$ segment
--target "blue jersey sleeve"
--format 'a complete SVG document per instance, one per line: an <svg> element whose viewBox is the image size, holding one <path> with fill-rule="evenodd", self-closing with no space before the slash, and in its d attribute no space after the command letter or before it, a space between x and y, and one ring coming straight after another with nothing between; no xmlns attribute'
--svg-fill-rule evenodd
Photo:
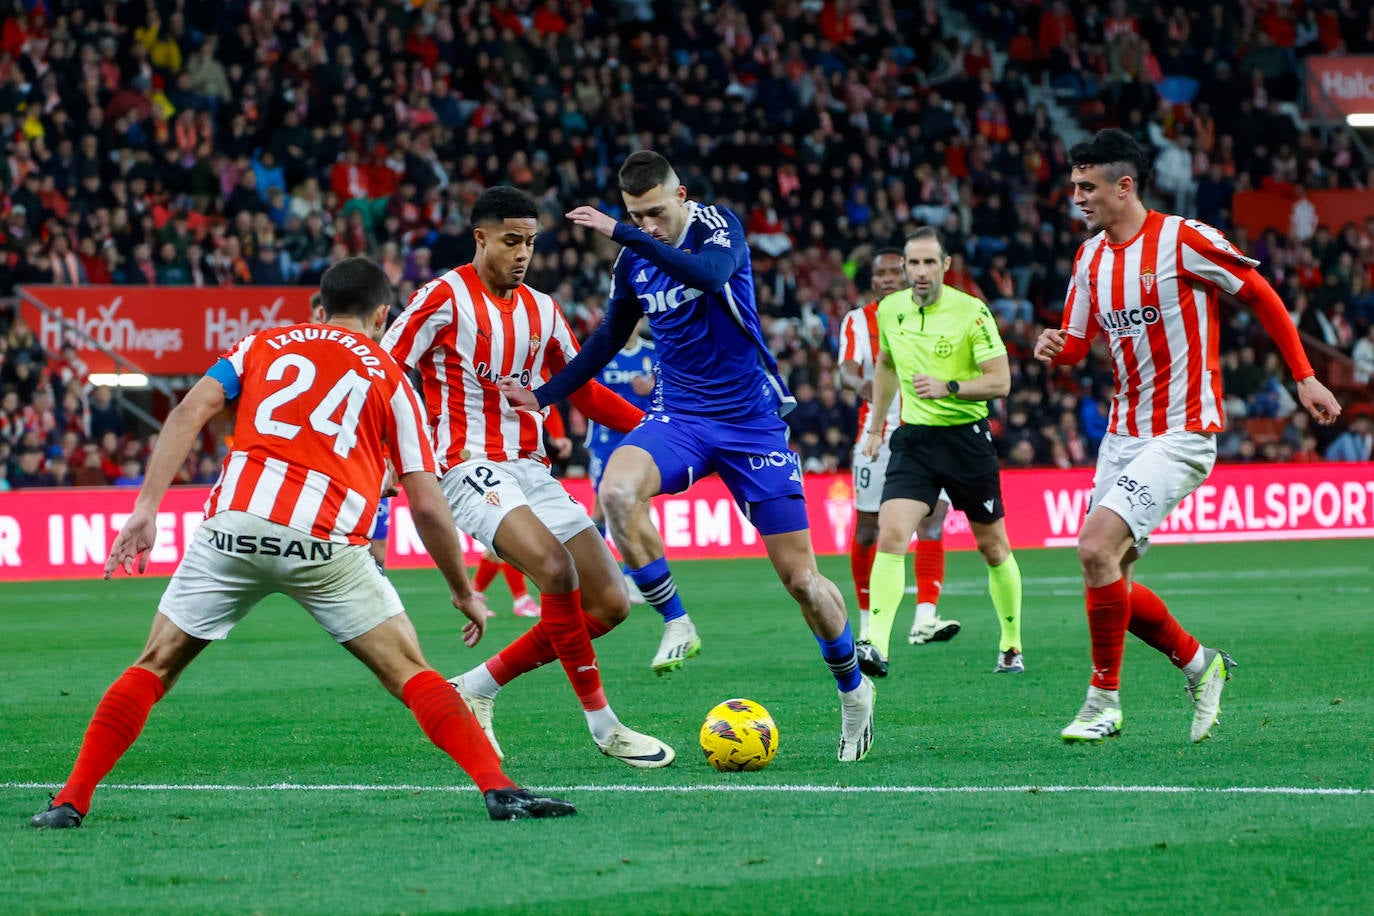
<svg viewBox="0 0 1374 916"><path fill-rule="evenodd" d="M729 211L714 207L700 207L697 212L699 220L710 230L697 252L688 252L658 241L640 229L618 222L613 232L613 239L649 261L677 282L704 292L714 292L721 289L735 272L743 266L749 254L741 223Z"/></svg>
<svg viewBox="0 0 1374 916"><path fill-rule="evenodd" d="M233 400L241 394L241 381L231 362L221 357L206 373L206 376L218 380L224 389L226 400Z"/></svg>
<svg viewBox="0 0 1374 916"><path fill-rule="evenodd" d="M619 350L625 346L644 312L637 298L615 292L628 288L620 277L621 263L618 259L614 273L614 289L606 314L600 326L585 342L578 353L563 369L534 391L539 406L543 408L566 399L602 371Z"/></svg>

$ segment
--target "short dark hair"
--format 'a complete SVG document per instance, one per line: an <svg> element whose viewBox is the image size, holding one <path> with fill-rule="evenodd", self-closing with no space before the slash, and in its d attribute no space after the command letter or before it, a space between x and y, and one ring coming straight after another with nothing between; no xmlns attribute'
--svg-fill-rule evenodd
<svg viewBox="0 0 1374 916"><path fill-rule="evenodd" d="M907 237L904 243L909 244L916 241L933 240L937 243L943 257L949 257L949 251L940 232L936 228L929 226L923 226L918 228ZM905 258L904 250L901 255Z"/></svg>
<svg viewBox="0 0 1374 916"><path fill-rule="evenodd" d="M878 258L887 255L894 255L901 259L905 257L903 250L895 246L890 245L886 245L877 248L874 252L871 261L876 262Z"/></svg>
<svg viewBox="0 0 1374 916"><path fill-rule="evenodd" d="M1147 182L1150 171L1150 159L1148 153L1130 134L1118 128L1110 128L1099 131L1091 140L1075 144L1069 151L1068 160L1071 167L1106 166L1112 182L1128 174L1133 177L1138 197L1142 185Z"/></svg>
<svg viewBox="0 0 1374 916"><path fill-rule="evenodd" d="M327 317L340 316L349 316L366 319L370 318L379 306L390 304L395 297L389 280L379 265L366 257L349 257L334 263L321 278L320 297Z"/></svg>
<svg viewBox="0 0 1374 916"><path fill-rule="evenodd" d="M648 150L641 150L633 153L625 160L618 173L620 190L624 193L633 196L643 195L655 187L667 183L677 176L668 160L658 153Z"/></svg>
<svg viewBox="0 0 1374 916"><path fill-rule="evenodd" d="M537 204L529 194L507 184L489 188L482 192L473 204L470 221L474 227L493 222L502 222L507 219L538 218L539 214Z"/></svg>

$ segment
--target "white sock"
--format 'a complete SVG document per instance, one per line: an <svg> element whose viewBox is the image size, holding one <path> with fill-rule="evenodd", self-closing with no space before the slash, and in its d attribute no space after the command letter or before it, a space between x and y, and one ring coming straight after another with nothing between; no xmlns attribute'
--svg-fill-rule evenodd
<svg viewBox="0 0 1374 916"><path fill-rule="evenodd" d="M1200 645L1192 659L1184 665L1182 669L1187 677L1189 684L1196 684L1206 669L1205 649Z"/></svg>
<svg viewBox="0 0 1374 916"><path fill-rule="evenodd" d="M860 611L860 620L859 641L864 641L869 639L869 633L872 616L872 611L864 609Z"/></svg>
<svg viewBox="0 0 1374 916"><path fill-rule="evenodd" d="M485 663L462 675L465 686L469 692L482 697L491 698L495 697L501 688L492 676Z"/></svg>
<svg viewBox="0 0 1374 916"><path fill-rule="evenodd" d="M608 705L596 710L584 710L588 725L595 741L602 743L608 741L620 722L611 707Z"/></svg>
<svg viewBox="0 0 1374 916"><path fill-rule="evenodd" d="M929 623L935 619L937 606L934 603L926 602L916 604L915 624L918 625Z"/></svg>
<svg viewBox="0 0 1374 916"><path fill-rule="evenodd" d="M1111 705L1119 707L1119 690L1105 690L1094 686L1090 686L1088 692L1089 698L1095 698Z"/></svg>

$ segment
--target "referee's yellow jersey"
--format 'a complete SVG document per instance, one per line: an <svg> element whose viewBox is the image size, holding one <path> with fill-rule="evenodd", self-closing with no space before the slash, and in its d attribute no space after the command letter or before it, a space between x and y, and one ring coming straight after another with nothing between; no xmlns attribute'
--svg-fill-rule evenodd
<svg viewBox="0 0 1374 916"><path fill-rule="evenodd" d="M895 292L880 301L878 313L880 348L890 354L900 383L902 423L929 426L953 426L975 422L988 416L988 402L961 400L954 397L923 399L914 394L912 378L916 374L926 374L942 381L964 381L982 375L979 364L1007 353L994 318L984 303L975 297L946 285L939 299L927 306L917 306L911 288Z"/></svg>

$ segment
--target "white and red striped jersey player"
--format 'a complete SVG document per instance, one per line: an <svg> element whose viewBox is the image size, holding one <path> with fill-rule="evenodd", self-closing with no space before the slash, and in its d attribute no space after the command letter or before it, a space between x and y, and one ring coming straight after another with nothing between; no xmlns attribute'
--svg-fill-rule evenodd
<svg viewBox="0 0 1374 916"><path fill-rule="evenodd" d="M876 374L876 362L879 351L879 336L877 318L879 302L875 300L861 307L849 311L841 321L839 362L852 361L858 364L861 381L872 383ZM900 398L894 398L884 425L883 435L884 441L900 423L901 409ZM863 438L871 406L871 401L859 398L859 406L856 442Z"/></svg>
<svg viewBox="0 0 1374 916"><path fill-rule="evenodd" d="M229 398L239 397L232 447L206 503L206 518L231 510L245 512L319 538L339 543L364 544L369 540L388 458L399 475L436 469L419 400L400 368L379 345L364 335L328 325L303 324L250 334L225 353L209 374L221 381Z"/></svg>
<svg viewBox="0 0 1374 916"><path fill-rule="evenodd" d="M1074 365L1086 355L1091 339L1099 328L1106 334L1116 385L1110 415L1109 432L1143 438L1179 431L1210 433L1223 430L1222 381L1219 366L1219 293L1228 292L1250 306L1276 343L1297 382L1314 375L1296 330L1277 294L1254 268L1258 262L1241 254L1213 226L1149 210L1142 231L1124 244L1112 244L1103 230L1084 242L1077 253L1061 326L1067 335L1064 348L1052 361L1057 364Z"/></svg>
<svg viewBox="0 0 1374 916"><path fill-rule="evenodd" d="M529 458L548 464L543 445L544 412L516 410L501 393L496 381L504 377L517 377L523 387L552 376L571 360L579 349L561 309L551 297L521 283L506 300L493 296L470 264L447 272L417 291L405 311L390 328L381 343L403 366L419 370L431 434L441 475L450 468L472 459L505 461ZM573 395L570 401L587 416L623 433L636 427L644 412L593 381Z"/></svg>

